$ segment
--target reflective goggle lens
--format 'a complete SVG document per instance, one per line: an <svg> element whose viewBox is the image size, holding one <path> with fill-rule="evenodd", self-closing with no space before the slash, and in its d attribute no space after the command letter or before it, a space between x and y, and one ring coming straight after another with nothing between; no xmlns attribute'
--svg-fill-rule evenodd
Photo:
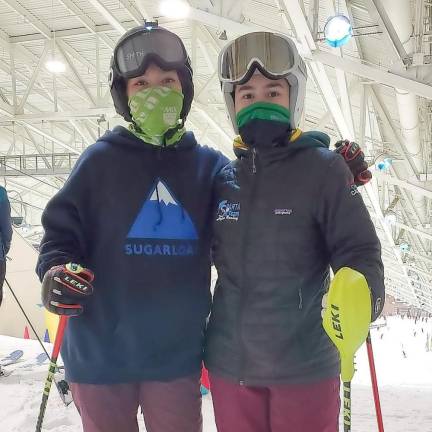
<svg viewBox="0 0 432 432"><path fill-rule="evenodd" d="M264 32L257 32L244 35L232 42L224 51L220 64L220 79L223 81L236 82L240 81L246 76L253 61L258 61L265 71L272 75L278 76L286 73L294 66L295 60L292 48L287 40L276 34Z"/></svg>
<svg viewBox="0 0 432 432"><path fill-rule="evenodd" d="M187 58L186 54L180 39L167 32L154 30L147 32L139 32L130 36L121 43L116 49L115 58L119 72L123 75L132 76L137 73L141 72L142 65L150 54L159 57L166 65L176 67L184 64Z"/></svg>

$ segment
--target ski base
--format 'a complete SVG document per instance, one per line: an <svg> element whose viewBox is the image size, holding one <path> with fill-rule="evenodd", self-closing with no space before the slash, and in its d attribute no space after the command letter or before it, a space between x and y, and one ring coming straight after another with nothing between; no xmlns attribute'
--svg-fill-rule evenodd
<svg viewBox="0 0 432 432"><path fill-rule="evenodd" d="M63 402L66 407L70 405L73 401L72 395L68 382L65 380L64 369L65 368L61 367L56 370L56 371L54 375L54 383Z"/></svg>

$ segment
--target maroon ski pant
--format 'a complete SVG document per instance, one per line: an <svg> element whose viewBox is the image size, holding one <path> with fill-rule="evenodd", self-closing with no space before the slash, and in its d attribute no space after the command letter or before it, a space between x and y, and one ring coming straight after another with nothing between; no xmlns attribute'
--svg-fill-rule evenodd
<svg viewBox="0 0 432 432"><path fill-rule="evenodd" d="M182 378L167 382L154 382L150 381L135 383L108 385L99 385L75 383L70 383L74 402L80 414L84 432L138 432L137 414L139 405L141 407L147 432L202 432L201 395L200 391L199 374L190 377Z"/></svg>
<svg viewBox="0 0 432 432"><path fill-rule="evenodd" d="M267 387L248 387L210 374L212 396L216 423L218 432L337 432L340 406L340 397L339 392L340 384L339 377L306 384L284 385L274 385Z"/></svg>

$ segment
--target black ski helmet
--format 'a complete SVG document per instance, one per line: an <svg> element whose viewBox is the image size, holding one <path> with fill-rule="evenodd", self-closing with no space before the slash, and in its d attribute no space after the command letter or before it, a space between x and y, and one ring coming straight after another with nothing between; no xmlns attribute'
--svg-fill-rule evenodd
<svg viewBox="0 0 432 432"><path fill-rule="evenodd" d="M110 89L116 112L129 122L133 122L128 104L128 98L126 92L126 84L128 79L142 75L150 63L154 62L160 67L165 70L176 70L180 80L184 97L182 110L180 116L184 123L190 110L194 95L193 76L193 72L190 59L183 43L179 37L174 33L162 27L156 26L141 25L130 30L123 35L116 44L110 63L109 81ZM118 51L129 41L134 37L140 44L147 42L139 37L145 35L156 35L161 39L163 44L173 44L169 47L162 45L159 48L154 41L149 41L149 46L147 51L143 55L142 46L136 46L132 43L133 49L132 56L137 65L135 73L131 72L121 72L118 62ZM172 62L167 56L170 51L177 50L176 54L180 59ZM135 54L141 54L139 66L136 59L140 56ZM135 51L140 48L142 51Z"/></svg>

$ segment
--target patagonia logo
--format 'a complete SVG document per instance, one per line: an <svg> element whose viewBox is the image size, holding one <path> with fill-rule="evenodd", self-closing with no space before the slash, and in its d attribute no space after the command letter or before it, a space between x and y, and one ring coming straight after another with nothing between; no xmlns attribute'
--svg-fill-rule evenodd
<svg viewBox="0 0 432 432"><path fill-rule="evenodd" d="M221 221L228 220L238 221L240 214L240 203L231 203L226 200L224 200L219 203L216 222L217 221Z"/></svg>
<svg viewBox="0 0 432 432"><path fill-rule="evenodd" d="M274 214L277 215L290 215L294 212L293 211L292 209L285 209L277 208L279 209L274 209Z"/></svg>

